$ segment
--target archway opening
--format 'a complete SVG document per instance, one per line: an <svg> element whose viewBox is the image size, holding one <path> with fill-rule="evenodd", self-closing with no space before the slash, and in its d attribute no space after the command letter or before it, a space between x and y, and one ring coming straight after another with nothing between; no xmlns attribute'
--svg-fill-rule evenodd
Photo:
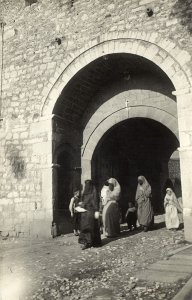
<svg viewBox="0 0 192 300"><path fill-rule="evenodd" d="M164 187L167 180L170 176L169 164L172 153L178 148L179 144L178 140L170 130L160 123L150 119L144 118L132 118L117 124L107 131L98 144L94 152L92 160L92 176L97 186L98 190L100 190L105 180L111 177L115 177L119 182L122 188L120 203L123 215L125 214L127 207L129 201L134 201L137 184L137 177L140 175L144 175L148 180L152 187L152 199L154 210L157 214L163 212ZM173 170L174 163L172 163L172 168Z"/></svg>
<svg viewBox="0 0 192 300"><path fill-rule="evenodd" d="M72 221L70 217L69 206L70 200L75 190L80 187L80 170L78 166L79 157L71 146L67 144L64 144L56 151L54 159L53 178L54 182L53 183L53 220L57 225L58 233L61 234L67 233L72 231L73 227Z"/></svg>
<svg viewBox="0 0 192 300"><path fill-rule="evenodd" d="M73 151L74 156L72 169L77 170L72 172L70 181L79 183L81 180L81 148L90 136L86 133L86 129L90 120L102 105L117 95L127 91L132 93L134 100L137 106L137 98L148 104L148 100L152 101L153 107L159 106L162 110L167 109L167 102L171 103L171 106L176 106L176 97L171 94L175 89L171 81L165 73L153 62L143 57L137 55L125 53L119 53L115 54L109 54L101 57L90 63L79 71L75 75L64 88L57 101L53 110L54 117L53 120L53 154L64 144L68 144ZM63 190L65 187L58 187L58 185L70 184L67 179L68 175L68 166L66 165L62 172L53 172L53 191L57 185L57 190ZM69 203L74 190L78 188L78 183L70 189L66 187L68 191L63 198L64 203ZM113 111L113 107L109 106L109 114ZM59 201L58 194L55 198L55 203ZM177 148L173 146L173 151ZM68 210L67 205L64 209ZM106 145L110 145L107 141ZM125 105L125 100L122 104ZM78 179L73 179L78 176ZM57 161L56 163L61 164Z"/></svg>
<svg viewBox="0 0 192 300"><path fill-rule="evenodd" d="M64 88L59 97L53 109L53 114L60 117L60 119L67 125L80 130L84 129L89 119L102 103L111 98L115 95L128 90L138 90L136 89L153 91L167 96L174 101L176 101L176 97L171 93L176 89L173 84L165 72L161 69L153 62L143 57L137 55L125 53L119 53L115 54L110 54L102 56L90 63L75 74L75 75Z"/></svg>

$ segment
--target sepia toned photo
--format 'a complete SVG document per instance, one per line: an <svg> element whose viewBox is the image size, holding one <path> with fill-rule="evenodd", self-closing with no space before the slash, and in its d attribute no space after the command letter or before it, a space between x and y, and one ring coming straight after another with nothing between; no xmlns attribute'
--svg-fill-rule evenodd
<svg viewBox="0 0 192 300"><path fill-rule="evenodd" d="M0 0L0 300L177 300L192 300L192 0Z"/></svg>

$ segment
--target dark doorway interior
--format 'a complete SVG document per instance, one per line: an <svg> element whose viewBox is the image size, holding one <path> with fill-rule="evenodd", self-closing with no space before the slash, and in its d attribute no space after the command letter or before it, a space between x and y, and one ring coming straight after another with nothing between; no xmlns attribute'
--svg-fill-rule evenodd
<svg viewBox="0 0 192 300"><path fill-rule="evenodd" d="M72 196L73 192L73 161L72 156L69 152L63 151L58 158L58 162L60 166L58 169L58 209L68 209L69 205L70 197Z"/></svg>
<svg viewBox="0 0 192 300"><path fill-rule="evenodd" d="M76 166L77 156L73 152L71 147L67 147L67 149L60 152L57 158L57 167L54 171L53 176L55 184L54 187L54 193L53 197L54 201L53 208L54 206L54 221L57 225L58 233L61 234L72 232L73 228L72 220L70 215L69 208L69 204L74 192L81 187L80 182L80 177L81 175L79 170Z"/></svg>
<svg viewBox="0 0 192 300"><path fill-rule="evenodd" d="M92 161L92 176L99 190L101 189L104 181L111 177L115 177L120 183L122 190L120 205L122 210L122 214L124 214L127 208L127 201L134 200L137 184L137 177L140 175L144 175L152 186L153 198L153 205L156 213L161 213L163 210L163 187L169 175L168 168L168 162L171 155L179 145L177 138L173 134L172 132L163 125L150 119L142 118L134 118L123 122L115 126L107 132L98 145L94 153Z"/></svg>

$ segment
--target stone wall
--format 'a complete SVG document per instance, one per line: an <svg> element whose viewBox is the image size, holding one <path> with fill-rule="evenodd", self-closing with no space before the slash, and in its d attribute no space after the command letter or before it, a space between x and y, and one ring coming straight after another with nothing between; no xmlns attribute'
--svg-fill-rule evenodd
<svg viewBox="0 0 192 300"><path fill-rule="evenodd" d="M2 142L1 153L1 163L3 167L1 170L0 193L1 194L0 207L1 216L0 221L2 234L16 236L33 234L31 233L35 230L31 227L31 223L35 220L36 224L43 217L51 217L52 206L47 201L46 193L51 192L51 185L47 184L50 178L46 176L46 169L51 167L52 158L49 154L51 151L52 137L50 120L43 120L40 122L21 124L12 121L6 122L6 131L5 136Z"/></svg>
<svg viewBox="0 0 192 300"><path fill-rule="evenodd" d="M91 40L96 40L99 44L101 35L116 32L134 32L133 39L141 30L149 34L157 31L164 39L168 39L190 53L192 51L191 28L187 21L190 15L191 1L171 0L132 0L127 1L121 0L116 1L90 0L39 0L35 3L27 6L24 0L0 0L0 21L5 23L4 32L0 38L0 47L3 51L3 56L0 54L1 67L3 57L1 109L3 121L0 132L0 230L4 235L37 234L40 226L45 233L49 231L52 218L52 181L51 177L52 149L52 132L50 120L45 120L41 118L42 107L48 92L54 84L53 78L58 77L63 70L60 66L68 63L67 58L73 57L75 51L83 49L84 45ZM148 7L153 9L154 15L150 17L145 12Z"/></svg>
<svg viewBox="0 0 192 300"><path fill-rule="evenodd" d="M42 99L44 95L44 89L53 85L52 78L61 65L69 55L73 56L73 54L77 49L81 49L89 41L99 37L102 34L112 32L135 30L135 33L143 30L147 33L158 31L164 39L169 39L188 51L192 51L192 43L190 37L190 32L183 23L184 16L180 15L181 11L187 15L190 10L190 4L178 4L182 1L154 1L150 0L132 1L119 1L115 2L98 0L92 1L79 1L63 0L57 1L39 0L30 6L25 6L25 0L12 1L7 0L0 3L2 19L5 23L4 46L3 98L3 116L9 115L10 117L26 121L31 120L38 117L42 104ZM153 9L154 13L152 17L147 17L146 10L149 6Z"/></svg>
<svg viewBox="0 0 192 300"><path fill-rule="evenodd" d="M173 182L175 178L181 179L180 168L180 161L178 160L170 160L169 163L169 177Z"/></svg>

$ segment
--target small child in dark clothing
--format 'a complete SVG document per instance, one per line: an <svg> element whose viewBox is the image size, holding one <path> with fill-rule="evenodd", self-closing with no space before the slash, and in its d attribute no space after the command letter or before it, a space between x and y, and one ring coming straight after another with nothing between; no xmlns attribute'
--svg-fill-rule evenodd
<svg viewBox="0 0 192 300"><path fill-rule="evenodd" d="M79 205L80 199L80 192L79 190L74 192L74 197L72 197L69 205L69 209L71 214L71 216L73 219L74 233L76 236L79 235L80 229L80 218L81 214L74 209Z"/></svg>
<svg viewBox="0 0 192 300"><path fill-rule="evenodd" d="M137 215L136 208L132 202L129 202L128 205L128 209L125 216L126 221L128 225L128 230L129 228L131 232L132 228L133 225L134 229L138 228L137 227L136 225L137 219Z"/></svg>

